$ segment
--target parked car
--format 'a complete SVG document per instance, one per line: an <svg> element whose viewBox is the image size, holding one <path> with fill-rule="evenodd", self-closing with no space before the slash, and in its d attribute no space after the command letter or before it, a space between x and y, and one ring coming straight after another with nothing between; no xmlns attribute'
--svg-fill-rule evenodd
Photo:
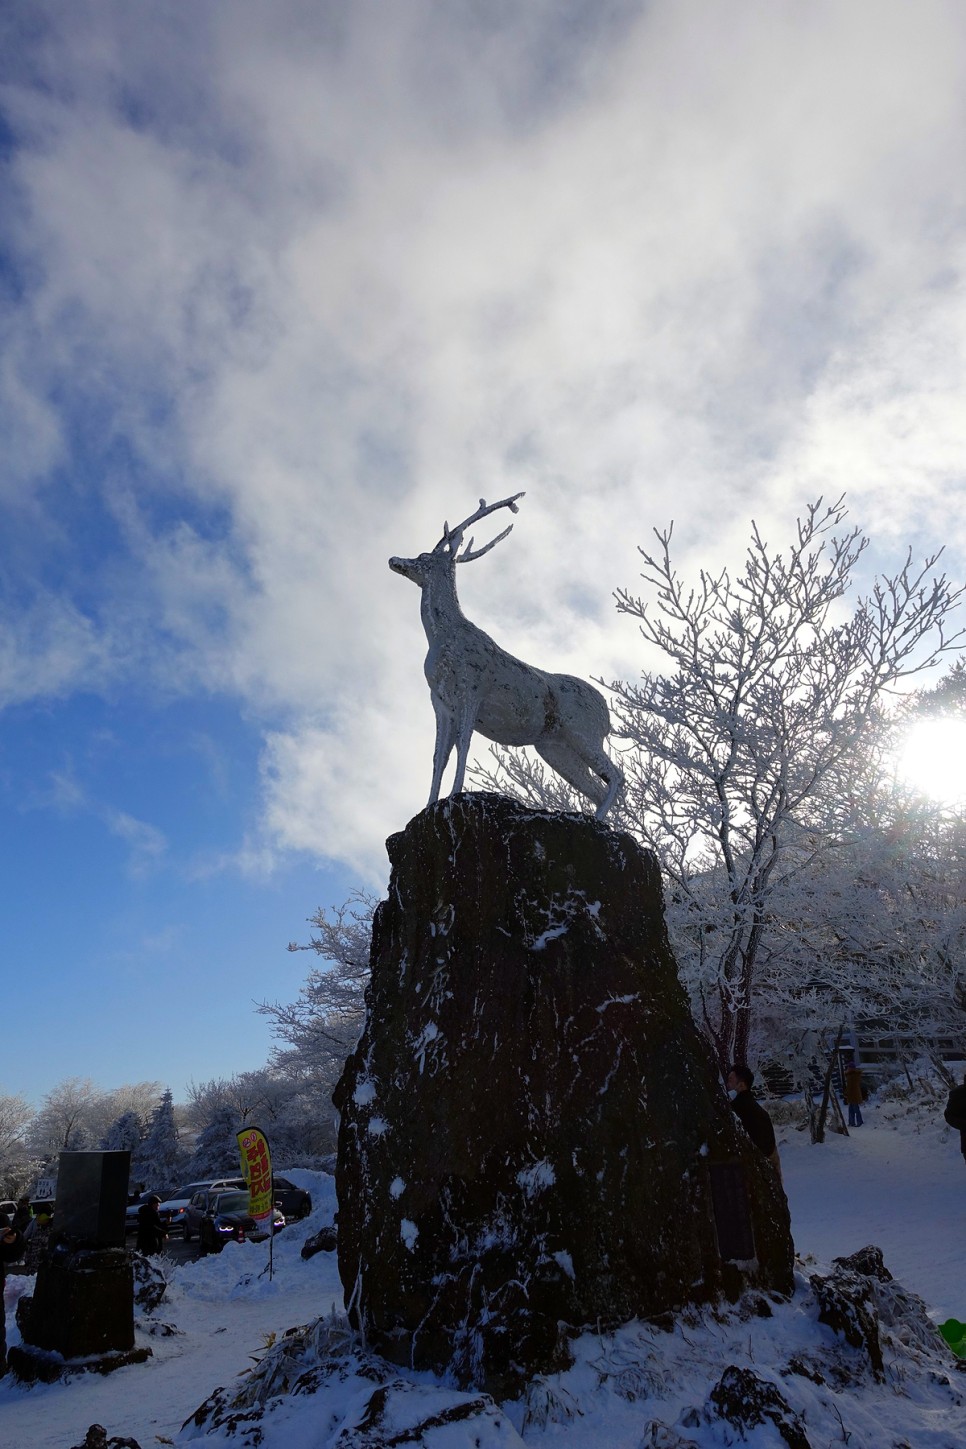
<svg viewBox="0 0 966 1449"><path fill-rule="evenodd" d="M178 1188L172 1195L161 1204L161 1213L169 1213L169 1229L184 1229L185 1213L190 1201L198 1192L208 1189L237 1189L245 1186L244 1178L238 1176L195 1181Z"/></svg>
<svg viewBox="0 0 966 1449"><path fill-rule="evenodd" d="M0 1200L0 1216L5 1216L11 1220L16 1209L16 1203L11 1200Z"/></svg>
<svg viewBox="0 0 966 1449"><path fill-rule="evenodd" d="M220 1252L226 1242L231 1240L242 1241L249 1237L266 1234L267 1224L257 1222L248 1212L249 1195L247 1187L225 1190L203 1190L192 1196L185 1214L183 1229L185 1241L189 1242L197 1235L203 1252ZM272 1208L272 1231L276 1232L285 1226L285 1217L279 1209Z"/></svg>
<svg viewBox="0 0 966 1449"><path fill-rule="evenodd" d="M312 1203L310 1193L305 1189L299 1187L286 1178L273 1175L273 1196L275 1205L281 1209L287 1220L307 1217L312 1212Z"/></svg>
<svg viewBox="0 0 966 1449"><path fill-rule="evenodd" d="M127 1206L125 1216L125 1235L135 1233L138 1227L138 1213L142 1205L150 1198L157 1195L151 1191L144 1191L130 1199ZM170 1228L170 1214L166 1213L162 1204L159 1210L162 1219L166 1227Z"/></svg>

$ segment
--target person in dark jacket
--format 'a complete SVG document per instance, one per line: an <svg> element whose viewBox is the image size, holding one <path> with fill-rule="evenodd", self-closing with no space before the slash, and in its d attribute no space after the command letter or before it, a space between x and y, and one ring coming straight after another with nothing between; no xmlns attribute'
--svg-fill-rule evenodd
<svg viewBox="0 0 966 1449"><path fill-rule="evenodd" d="M736 1064L731 1068L727 1080L729 1091L734 1091L731 1106L751 1140L773 1166L781 1180L781 1169L774 1130L770 1116L753 1095L752 1090L754 1075L750 1069Z"/></svg>
<svg viewBox="0 0 966 1449"><path fill-rule="evenodd" d="M966 1161L966 1075L964 1075L963 1084L953 1088L950 1093L944 1113L945 1121L952 1127L960 1132L960 1149Z"/></svg>
<svg viewBox="0 0 966 1449"><path fill-rule="evenodd" d="M19 1259L23 1251L23 1239L21 1233L12 1226L5 1214L0 1216L0 1376L6 1373L6 1359L5 1316L3 1304L3 1292L6 1274L6 1265Z"/></svg>
<svg viewBox="0 0 966 1449"><path fill-rule="evenodd" d="M12 1219L12 1225L15 1230L23 1233L32 1219L32 1211L29 1198L22 1195L18 1200Z"/></svg>
<svg viewBox="0 0 966 1449"><path fill-rule="evenodd" d="M138 1251L146 1255L153 1255L162 1252L168 1233L159 1212L160 1198L157 1194L151 1194L138 1210L138 1223L136 1245Z"/></svg>

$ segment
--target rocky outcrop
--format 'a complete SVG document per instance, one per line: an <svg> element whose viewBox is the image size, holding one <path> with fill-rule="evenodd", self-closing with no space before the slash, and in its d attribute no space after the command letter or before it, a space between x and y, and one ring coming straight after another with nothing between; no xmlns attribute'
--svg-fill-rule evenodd
<svg viewBox="0 0 966 1449"><path fill-rule="evenodd" d="M388 842L392 871L389 894L375 915L366 1028L335 1093L341 1115L337 1171L339 1264L350 1318L374 1349L394 1361L449 1374L458 1383L504 1390L567 1361L567 1332L585 1324L610 1325L757 1287L786 1294L792 1290L792 1253L787 1206L777 1178L737 1124L687 1006L666 937L659 870L633 839L585 817L534 811L502 797L467 794L431 806Z"/></svg>

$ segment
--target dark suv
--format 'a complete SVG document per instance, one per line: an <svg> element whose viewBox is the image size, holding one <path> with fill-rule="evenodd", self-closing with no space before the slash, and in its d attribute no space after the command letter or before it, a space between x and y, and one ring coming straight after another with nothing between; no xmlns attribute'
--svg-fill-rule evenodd
<svg viewBox="0 0 966 1449"><path fill-rule="evenodd" d="M286 1178L273 1175L273 1199L276 1206L281 1209L287 1219L305 1218L312 1212L311 1196L307 1190L299 1187Z"/></svg>
<svg viewBox="0 0 966 1449"><path fill-rule="evenodd" d="M232 1240L241 1241L267 1236L269 1229L268 1221L258 1223L248 1212L249 1197L247 1188L222 1190L203 1190L193 1196L185 1213L184 1236L189 1243L196 1234L200 1242L202 1252L220 1252L225 1242ZM272 1208L271 1232L277 1232L286 1225L280 1209Z"/></svg>

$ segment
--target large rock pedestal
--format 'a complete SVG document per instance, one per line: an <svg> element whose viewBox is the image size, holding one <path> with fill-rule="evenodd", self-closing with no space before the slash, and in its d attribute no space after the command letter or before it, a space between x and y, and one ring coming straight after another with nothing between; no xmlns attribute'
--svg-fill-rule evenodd
<svg viewBox="0 0 966 1449"><path fill-rule="evenodd" d="M566 1330L589 1324L613 1325L755 1286L792 1291L792 1253L787 1206L775 1174L738 1126L688 1009L666 938L659 874L654 860L631 839L587 818L534 811L498 796L469 794L430 806L387 843L393 869L388 897L375 914L367 1025L333 1098L341 1113L337 1174L340 1269L350 1317L383 1356L503 1392L567 1362Z"/></svg>

